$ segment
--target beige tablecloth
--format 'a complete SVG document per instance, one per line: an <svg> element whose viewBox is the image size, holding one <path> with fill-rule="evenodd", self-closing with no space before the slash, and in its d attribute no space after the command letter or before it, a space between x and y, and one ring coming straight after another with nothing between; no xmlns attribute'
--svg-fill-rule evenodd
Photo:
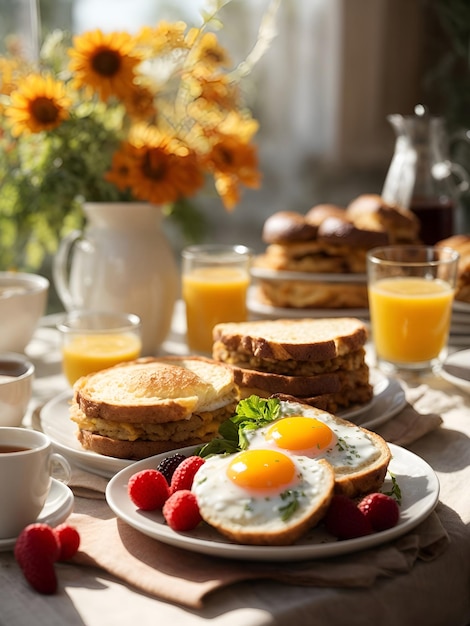
<svg viewBox="0 0 470 626"><path fill-rule="evenodd" d="M470 397L438 377L410 380L405 386L409 403L400 414L377 428L386 439L408 448L426 460L436 471L441 484L440 501L435 511L412 532L390 543L361 553L316 561L273 563L237 562L190 553L164 545L144 536L114 517L103 498L107 479L75 469L71 485L76 495L74 511L69 519L80 529L82 537L81 551L73 563L58 566L59 594L51 598L40 596L28 588L10 553L0 555L0 623L29 626L32 621L40 626L60 624L103 626L137 622L142 626L173 622L182 626L205 624L219 626L279 624L331 625L379 623L383 626L413 626L417 623L441 626L465 626L470 620L470 444ZM63 382L49 360L45 366L46 376L38 378L35 400L37 407L57 392Z"/></svg>

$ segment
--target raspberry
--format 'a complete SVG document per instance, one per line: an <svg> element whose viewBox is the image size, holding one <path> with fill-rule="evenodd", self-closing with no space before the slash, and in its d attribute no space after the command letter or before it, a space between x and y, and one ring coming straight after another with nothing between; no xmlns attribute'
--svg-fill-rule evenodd
<svg viewBox="0 0 470 626"><path fill-rule="evenodd" d="M60 552L60 547L58 539L52 528L46 524L42 523L35 523L25 527L18 537L15 544L14 553L16 559L27 581L37 591L44 594L54 594L57 588L57 579L54 567L54 562L58 559Z"/></svg>
<svg viewBox="0 0 470 626"><path fill-rule="evenodd" d="M62 561L71 559L76 553L80 544L80 537L78 531L73 527L65 523L56 527L54 531L58 539L60 547L60 552L57 560Z"/></svg>
<svg viewBox="0 0 470 626"><path fill-rule="evenodd" d="M163 516L168 525L175 531L186 531L191 530L197 526L202 519L200 513L196 497L192 492L186 489L182 489L173 493L164 504L163 509Z"/></svg>
<svg viewBox="0 0 470 626"><path fill-rule="evenodd" d="M150 511L162 508L164 503L170 494L168 483L162 473L154 469L147 469L132 475L128 482L128 494L133 503L139 508L143 510Z"/></svg>
<svg viewBox="0 0 470 626"><path fill-rule="evenodd" d="M190 456L180 463L176 469L171 480L170 491L173 493L179 490L190 490L193 482L194 476L201 465L205 462L203 458L198 456Z"/></svg>
<svg viewBox="0 0 470 626"><path fill-rule="evenodd" d="M183 454L176 453L163 459L158 465L156 469L162 473L165 477L169 485L170 483L174 472L180 463L186 458Z"/></svg>
<svg viewBox="0 0 470 626"><path fill-rule="evenodd" d="M399 517L399 508L395 499L383 493L372 493L363 498L358 505L358 507L369 521L374 531L382 531L391 528L397 524Z"/></svg>
<svg viewBox="0 0 470 626"><path fill-rule="evenodd" d="M363 514L354 501L347 497L342 495L335 495L332 499L324 520L326 529L334 536L341 540L350 539L370 534L372 533L372 527L369 520Z"/></svg>

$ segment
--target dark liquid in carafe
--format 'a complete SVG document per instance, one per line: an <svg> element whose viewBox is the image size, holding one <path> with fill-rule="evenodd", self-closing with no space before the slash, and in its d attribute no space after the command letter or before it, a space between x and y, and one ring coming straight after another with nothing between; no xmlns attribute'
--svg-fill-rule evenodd
<svg viewBox="0 0 470 626"><path fill-rule="evenodd" d="M455 207L453 202L448 199L441 201L437 199L424 199L414 198L411 203L410 208L418 218L421 226L419 236L423 243L427 245L432 245L441 240L449 237L454 234L454 215Z"/></svg>

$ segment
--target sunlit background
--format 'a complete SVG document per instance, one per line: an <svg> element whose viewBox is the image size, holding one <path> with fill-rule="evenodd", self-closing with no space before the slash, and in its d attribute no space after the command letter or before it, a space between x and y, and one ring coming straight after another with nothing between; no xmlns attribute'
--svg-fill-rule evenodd
<svg viewBox="0 0 470 626"><path fill-rule="evenodd" d="M263 181L262 190L245 192L241 203L232 214L225 213L218 200L204 199L198 200L211 225L210 240L246 242L256 250L262 250L261 229L267 216L278 210L306 211L316 203L326 202L344 205L361 193L380 193L393 152L395 136L385 117L391 113L411 114L416 103L425 103L433 114L445 115L451 129L470 128L468 45L470 26L470 9L466 0L282 0L277 19L277 34L268 51L245 82L246 100L261 124L257 138ZM35 24L35 2L31 0L0 0L2 37L19 23L30 43L32 55L38 42L53 28L63 28L78 32L98 27L106 31L121 29L133 31L145 24L152 24L163 18L198 23L205 0L38 0L39 23ZM224 27L219 35L236 63L246 55L254 44L261 18L271 0L231 0L222 11ZM460 146L456 159L470 162L470 149ZM460 211L459 230L469 227L464 222L467 209Z"/></svg>

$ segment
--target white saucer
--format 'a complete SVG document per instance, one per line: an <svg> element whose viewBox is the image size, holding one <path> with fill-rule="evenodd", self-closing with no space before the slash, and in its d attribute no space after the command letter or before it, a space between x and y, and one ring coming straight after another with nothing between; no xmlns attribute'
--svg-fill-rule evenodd
<svg viewBox="0 0 470 626"><path fill-rule="evenodd" d="M36 520L37 523L44 523L51 526L55 526L63 522L69 516L72 511L74 502L74 497L72 492L68 486L61 482L53 478L50 491L45 504L41 512ZM13 549L16 541L16 537L11 538L0 539L0 551L5 551Z"/></svg>
<svg viewBox="0 0 470 626"><path fill-rule="evenodd" d="M455 352L448 356L443 365L440 371L441 376L449 382L462 389L467 392L470 392L470 349Z"/></svg>

